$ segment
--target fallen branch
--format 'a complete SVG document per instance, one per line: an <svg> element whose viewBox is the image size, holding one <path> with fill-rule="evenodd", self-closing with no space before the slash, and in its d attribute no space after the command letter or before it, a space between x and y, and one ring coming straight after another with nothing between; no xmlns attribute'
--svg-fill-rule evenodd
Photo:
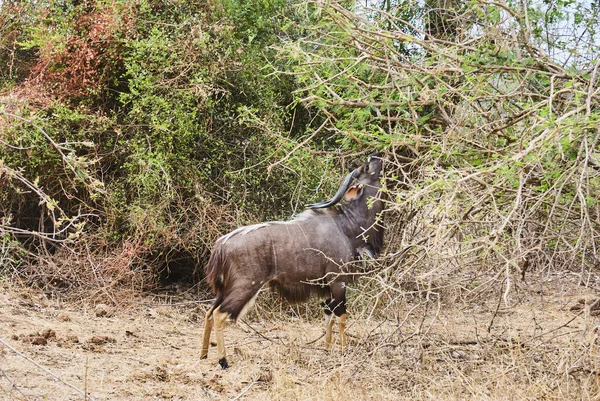
<svg viewBox="0 0 600 401"><path fill-rule="evenodd" d="M84 391L68 383L46 368L42 366L30 358L23 354L7 343L4 339L0 338L0 342L12 351L18 355L34 365L42 370L46 373L51 376L56 380L60 382L74 390L83 396L84 396L84 400L88 399L92 401L96 401Z"/></svg>
<svg viewBox="0 0 600 401"><path fill-rule="evenodd" d="M11 388L14 388L25 400L29 401L29 399L19 388L11 379L5 371L1 368L0 367L0 372L4 375L9 382L11 386ZM11 391L9 388L9 392Z"/></svg>

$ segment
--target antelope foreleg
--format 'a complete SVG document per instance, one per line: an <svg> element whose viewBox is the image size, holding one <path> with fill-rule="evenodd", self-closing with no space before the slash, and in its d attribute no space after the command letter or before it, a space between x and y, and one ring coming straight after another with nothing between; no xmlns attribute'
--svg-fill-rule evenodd
<svg viewBox="0 0 600 401"><path fill-rule="evenodd" d="M346 325L347 314L345 313L340 316L339 325L339 329L340 343L342 351L345 349L346 343L345 329Z"/></svg>
<svg viewBox="0 0 600 401"><path fill-rule="evenodd" d="M326 314L326 325L325 342L325 346L326 350L330 350L331 348L332 334L332 328L334 324L334 321L333 314Z"/></svg>

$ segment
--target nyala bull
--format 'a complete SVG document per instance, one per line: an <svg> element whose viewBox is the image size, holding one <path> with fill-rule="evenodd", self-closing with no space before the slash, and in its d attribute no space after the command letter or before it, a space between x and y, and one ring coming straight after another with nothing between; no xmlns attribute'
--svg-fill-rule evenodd
<svg viewBox="0 0 600 401"><path fill-rule="evenodd" d="M346 283L352 280L357 265L356 260L366 255L372 257L381 250L383 241L383 228L379 222L379 216L383 208L380 193L383 159L378 155L372 155L365 163L347 175L334 197L327 201L310 205L308 209L289 221L276 221L241 227L219 238L216 242L205 270L205 276L217 298L206 314L201 358L207 357L212 328L215 328L220 367L228 368L225 348L223 328L227 319L238 320L253 303L261 288L268 286L276 290L279 295L291 302L306 301L312 294L324 298L326 321L325 347L330 350L332 339L333 314L339 318L340 346L345 347L346 303Z"/></svg>

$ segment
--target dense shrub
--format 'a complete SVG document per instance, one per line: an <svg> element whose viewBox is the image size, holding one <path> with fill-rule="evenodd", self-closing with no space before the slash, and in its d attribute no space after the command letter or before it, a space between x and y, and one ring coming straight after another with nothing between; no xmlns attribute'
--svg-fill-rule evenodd
<svg viewBox="0 0 600 401"><path fill-rule="evenodd" d="M5 258L16 271L27 272L28 277L47 277L53 274L39 274L41 253L65 258L63 247L90 254L90 264L106 265L112 251L128 248L123 244L135 243L137 265L146 265L151 279L142 280L152 286L152 277L181 275L175 268L200 277L197 268L217 235L239 224L277 217L289 217L308 194L297 190L305 185L316 189L326 160L315 164L310 151L273 166L290 148L288 136L300 135L309 122L305 108L292 105L295 79L274 75L271 44L278 40L288 3L278 0L255 2L224 2L143 1L134 2L106 2L102 1L3 3L3 48L12 49L14 63L2 71L4 108L0 109L2 129L2 232L6 247ZM26 251L26 259L11 256L18 251ZM81 258L80 268L85 270L86 258Z"/></svg>

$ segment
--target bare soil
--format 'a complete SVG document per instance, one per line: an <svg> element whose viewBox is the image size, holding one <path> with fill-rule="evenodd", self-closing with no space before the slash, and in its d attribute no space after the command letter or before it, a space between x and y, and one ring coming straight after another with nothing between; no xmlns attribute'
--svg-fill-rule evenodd
<svg viewBox="0 0 600 401"><path fill-rule="evenodd" d="M382 316L369 313L373 304L356 298L352 303L356 311L349 323L349 348L343 352L337 349L330 353L323 349L324 325L309 313L300 313L300 309L284 305L277 313L260 306L241 323L228 325L225 334L230 368L224 371L218 366L215 347L211 347L207 361L199 359L204 312L210 304L187 294L166 298L144 297L134 306L95 305L82 301L68 303L49 299L41 293L4 283L0 290L0 400L84 400L85 395L94 400L202 400L229 399L262 400L527 400L600 400L600 357L597 325L600 318L590 306L599 294L590 286L582 286L576 276L565 275L539 278L534 285L521 285L506 297L483 297L442 302L406 299L401 308ZM308 308L317 310L316 301Z"/></svg>

